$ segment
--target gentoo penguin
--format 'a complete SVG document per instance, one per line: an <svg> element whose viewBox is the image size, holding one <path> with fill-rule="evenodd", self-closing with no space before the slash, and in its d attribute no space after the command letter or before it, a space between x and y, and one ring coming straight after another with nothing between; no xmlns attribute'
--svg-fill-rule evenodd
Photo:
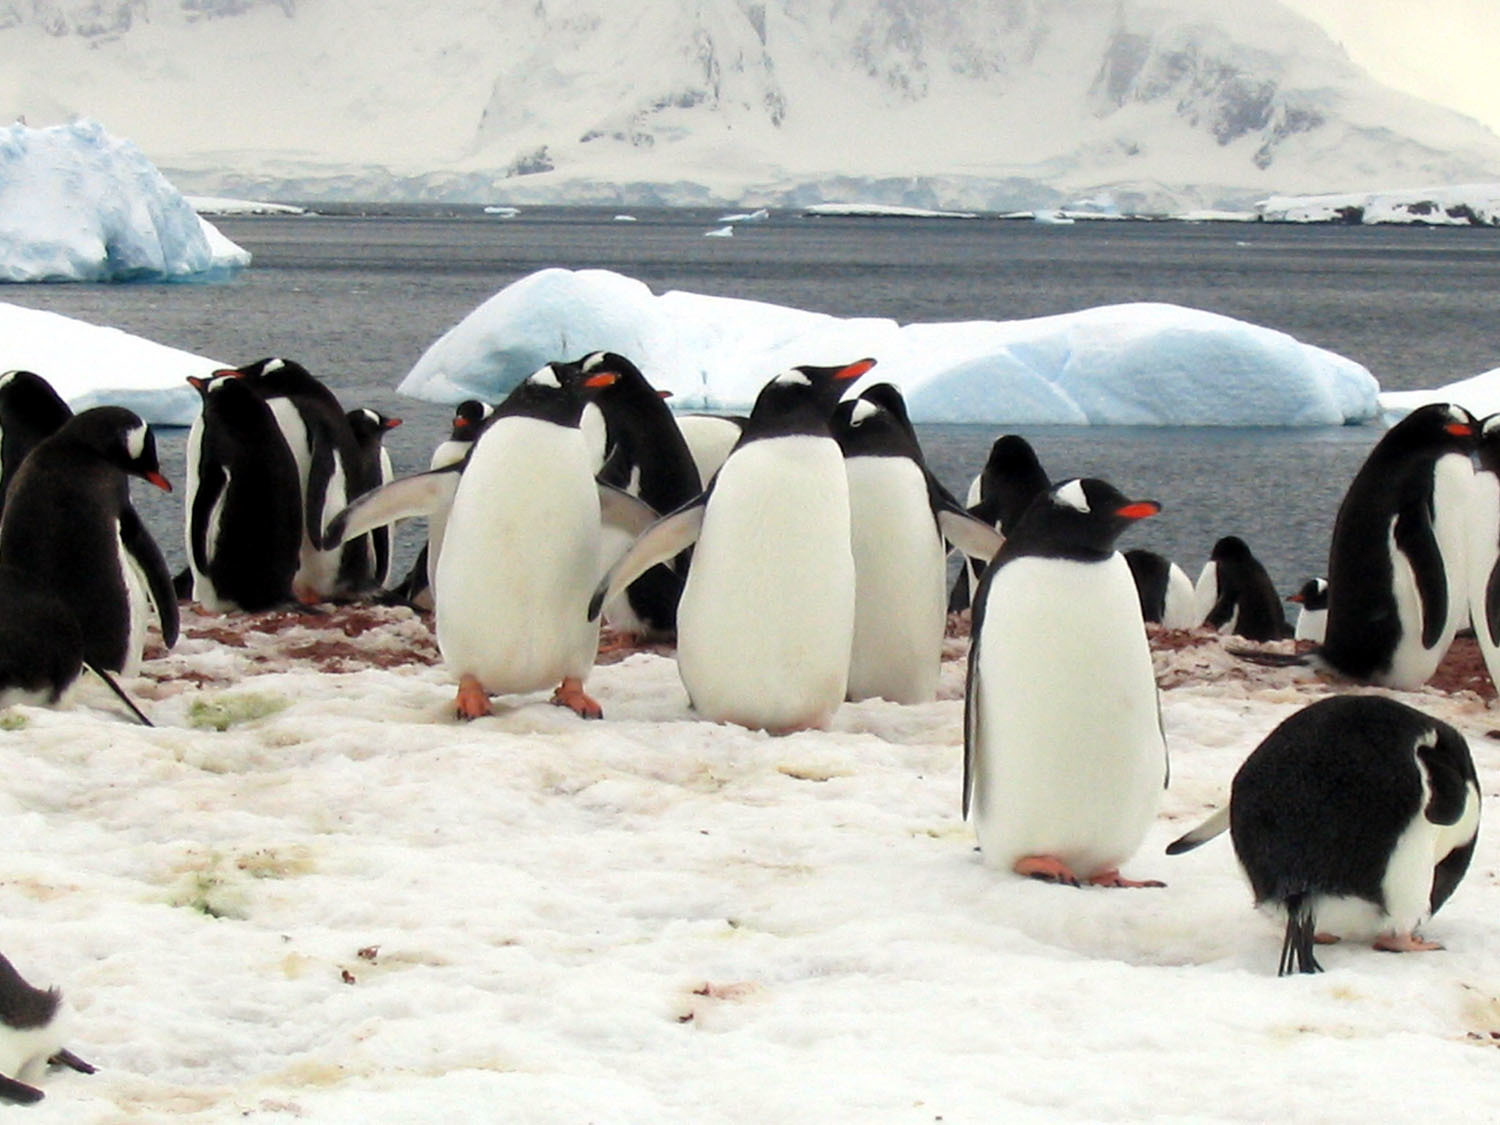
<svg viewBox="0 0 1500 1125"><path fill-rule="evenodd" d="M446 506L449 513L436 574L436 633L446 665L460 678L455 710L467 720L490 713L489 694L522 694L558 685L552 701L588 718L599 718L602 710L582 689L597 650L598 621L584 612L597 575L602 516L643 531L655 513L646 505L594 480L594 458L579 424L584 402L576 380L562 378L554 365L547 365L518 385L495 411L464 462L397 481L360 498L328 525L330 545L406 516L425 515Z"/></svg>
<svg viewBox="0 0 1500 1125"><path fill-rule="evenodd" d="M1257 641L1277 640L1288 634L1282 600L1262 564L1256 559L1242 538L1227 535L1216 542L1195 586L1195 598L1200 621L1221 632Z"/></svg>
<svg viewBox="0 0 1500 1125"><path fill-rule="evenodd" d="M242 378L220 374L210 379L188 377L203 399L202 411L189 433L185 528L193 597L205 610L257 612L294 602L292 587L302 541L303 509L297 467L269 406Z"/></svg>
<svg viewBox="0 0 1500 1125"><path fill-rule="evenodd" d="M1281 911L1287 920L1279 973L1322 971L1313 954L1313 943L1337 935L1373 937L1376 948L1395 952L1441 948L1418 937L1415 930L1447 901L1470 863L1479 824L1480 790L1468 746L1458 730L1394 699L1366 694L1324 698L1295 713L1273 730L1249 756L1233 779L1227 818L1237 856L1252 886L1256 905ZM1171 855L1189 850L1223 830L1223 812L1169 846Z"/></svg>
<svg viewBox="0 0 1500 1125"><path fill-rule="evenodd" d="M1429 404L1414 411L1380 438L1355 477L1338 511L1330 545L1327 632L1319 654L1335 670L1359 680L1407 690L1419 686L1431 677L1469 613L1465 551L1474 482L1471 455L1475 447L1476 422L1466 410L1453 404Z"/></svg>
<svg viewBox="0 0 1500 1125"><path fill-rule="evenodd" d="M832 433L843 451L848 479L856 586L856 611L847 696L852 701L878 697L899 703L927 702L935 699L946 620L946 542L957 542L968 556L989 559L999 548L1003 539L992 526L971 516L928 469L898 389L882 382L866 388L858 398L841 402L833 414Z"/></svg>
<svg viewBox="0 0 1500 1125"><path fill-rule="evenodd" d="M1113 543L1128 526L1161 510L1155 501L1130 500L1101 479L1071 479L1052 488L1028 508L983 576L975 600L965 708L964 815L973 822L986 863L1049 881L1116 886L1157 886L1124 880L1118 869L1137 849L1152 821L1167 774L1167 759L1150 652L1131 571Z"/></svg>
<svg viewBox="0 0 1500 1125"><path fill-rule="evenodd" d="M667 404L634 363L615 352L594 352L572 365L588 399L599 407L606 427L604 463L596 479L636 496L660 513L672 511L702 492L697 468ZM686 554L667 564L656 565L637 578L620 597L603 608L604 620L616 630L642 638L667 638L675 633L677 608L687 567ZM613 542L607 531L602 561L609 566L630 546L629 541Z"/></svg>
<svg viewBox="0 0 1500 1125"><path fill-rule="evenodd" d="M384 448L383 439L388 432L402 424L402 419L368 408L360 408L346 412L358 454L350 480L350 495L355 497L390 482L395 477L389 452ZM392 527L384 526L372 530L364 540L369 556L369 568L373 585L384 587L390 579Z"/></svg>
<svg viewBox="0 0 1500 1125"><path fill-rule="evenodd" d="M152 432L136 414L121 407L96 407L77 415L32 450L16 476L0 524L0 562L17 567L72 607L83 635L85 660L102 669L133 674L139 665L150 608L154 604L165 644L174 645L178 631L178 609L172 580L158 546L129 503L127 474L137 476L166 491L172 488L160 471Z"/></svg>
<svg viewBox="0 0 1500 1125"><path fill-rule="evenodd" d="M56 431L72 416L72 410L45 379L31 371L13 370L0 375L0 511L13 478L26 454L39 442Z"/></svg>
<svg viewBox="0 0 1500 1125"><path fill-rule="evenodd" d="M1500 685L1500 414L1491 414L1478 423L1477 466L1473 483L1466 558L1468 606L1475 635L1492 682Z"/></svg>
<svg viewBox="0 0 1500 1125"><path fill-rule="evenodd" d="M1004 535L1036 497L1048 489L1050 482L1033 448L1026 439L1018 435L1006 434L996 439L990 449L985 465L971 483L966 497L969 513L991 524ZM961 570L949 596L948 612L953 613L969 608L982 568L976 560L969 560Z"/></svg>
<svg viewBox="0 0 1500 1125"><path fill-rule="evenodd" d="M407 603L421 610L431 611L435 604L432 581L440 555L442 538L448 510L444 507L430 513L427 518L427 539L405 578L390 591L390 599ZM493 406L471 398L456 405L448 437L434 449L429 462L429 470L438 470L459 464L466 458L484 423L493 414Z"/></svg>
<svg viewBox="0 0 1500 1125"><path fill-rule="evenodd" d="M63 1065L90 1075L97 1069L63 1046L66 1030L61 993L56 989L40 990L29 984L6 957L0 954L0 1100L30 1105L43 1099L43 1091L35 1085L48 1065Z"/></svg>
<svg viewBox="0 0 1500 1125"><path fill-rule="evenodd" d="M1286 600L1299 606L1299 611L1295 622L1293 634L1295 639L1320 643L1324 640L1328 599L1328 581L1322 577L1314 577L1307 580L1296 593L1288 596Z"/></svg>
<svg viewBox="0 0 1500 1125"><path fill-rule="evenodd" d="M1123 553L1136 585L1144 621L1170 629L1192 629L1202 621L1197 613L1194 586L1187 574L1175 563L1156 552L1138 548Z"/></svg>
<svg viewBox="0 0 1500 1125"><path fill-rule="evenodd" d="M678 614L677 668L693 706L706 719L780 732L823 726L845 697L854 627L855 587L847 477L842 453L829 431L829 418L843 388L870 369L876 361L867 359L839 367L796 366L774 377L760 391L741 438L702 495L655 523L606 575L590 604L591 616L647 568L696 543Z"/></svg>
<svg viewBox="0 0 1500 1125"><path fill-rule="evenodd" d="M360 456L346 413L333 392L298 363L274 356L222 372L244 378L269 405L297 465L303 498L304 533L294 591L299 600L311 603L330 597L357 593L371 586L370 553L364 544L351 542L338 549L324 547L324 526L352 497L350 486Z"/></svg>
<svg viewBox="0 0 1500 1125"><path fill-rule="evenodd" d="M741 437L746 419L736 415L680 414L674 418L688 446L701 482L705 488Z"/></svg>

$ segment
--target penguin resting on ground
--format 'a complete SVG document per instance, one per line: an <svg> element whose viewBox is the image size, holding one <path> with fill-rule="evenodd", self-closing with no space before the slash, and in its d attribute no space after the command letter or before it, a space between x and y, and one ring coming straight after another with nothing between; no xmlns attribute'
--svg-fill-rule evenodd
<svg viewBox="0 0 1500 1125"><path fill-rule="evenodd" d="M1114 887L1161 886L1123 879L1118 868L1135 852L1151 824L1167 774L1167 755L1150 652L1131 571L1113 543L1128 526L1161 510L1155 501L1131 501L1103 480L1074 479L1053 487L1028 508L985 573L976 594L965 703L963 812L974 825L986 863L1032 877L1075 885L1082 883Z"/></svg>
<svg viewBox="0 0 1500 1125"><path fill-rule="evenodd" d="M94 1067L63 1046L66 1031L61 994L57 989L40 990L25 981L7 958L0 954L0 1100L30 1105L43 1099L45 1093L35 1085L48 1065L63 1065L85 1074L95 1073Z"/></svg>
<svg viewBox="0 0 1500 1125"><path fill-rule="evenodd" d="M1263 565L1256 559L1242 538L1227 535L1216 542L1195 586L1195 596L1201 622L1221 632L1256 641L1279 640L1288 633L1282 601Z"/></svg>
<svg viewBox="0 0 1500 1125"><path fill-rule="evenodd" d="M1313 945L1343 935L1373 937L1376 949L1401 952L1442 948L1417 936L1417 928L1445 903L1466 871L1474 849L1480 815L1480 790L1468 746L1459 731L1406 705L1382 696L1356 695L1325 698L1298 711L1275 728L1248 757L1233 779L1229 806L1167 848L1169 855L1188 851L1229 827L1237 856L1252 886L1256 905L1285 913L1286 925L1278 974L1320 972Z"/></svg>
<svg viewBox="0 0 1500 1125"><path fill-rule="evenodd" d="M829 431L829 418L843 389L875 365L866 359L838 367L798 366L779 374L761 388L740 440L701 495L655 523L603 578L588 607L591 619L641 573L696 543L678 612L677 667L694 709L706 719L781 733L823 726L845 698L854 625L855 593L848 482L842 453Z"/></svg>
<svg viewBox="0 0 1500 1125"><path fill-rule="evenodd" d="M1124 552L1138 591L1144 620L1149 624L1157 624L1167 629L1192 629L1203 620L1197 615L1193 582L1177 564L1158 553L1139 548Z"/></svg>

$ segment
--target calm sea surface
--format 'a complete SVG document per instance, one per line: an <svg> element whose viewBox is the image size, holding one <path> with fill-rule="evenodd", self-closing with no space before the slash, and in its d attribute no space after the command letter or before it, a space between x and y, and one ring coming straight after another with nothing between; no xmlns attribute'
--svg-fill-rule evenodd
<svg viewBox="0 0 1500 1125"><path fill-rule="evenodd" d="M388 442L400 473L422 468L446 429L450 409L397 396L393 388L432 341L507 283L545 266L609 268L641 279L657 291L672 288L779 303L844 316L886 316L903 322L1022 318L1128 301L1159 300L1215 311L1281 330L1364 363L1388 390L1433 386L1500 365L1495 302L1500 289L1500 233L1493 230L1103 222L1056 226L993 220L810 219L787 213L737 229L733 239L703 238L722 211L632 211L638 222L616 222L612 210L536 208L504 220L471 208L339 209L319 216L224 218L215 225L255 255L252 268L225 284L8 286L0 300L64 313L237 364L273 353L297 359L333 386L348 407L369 405L406 419ZM1103 475L1131 495L1159 499L1165 510L1122 542L1166 552L1194 576L1219 535L1242 535L1285 591L1324 569L1331 522L1344 490L1379 432L1371 426L1321 430L1014 427L1034 444L1051 476ZM921 433L933 469L961 495L1002 427L927 426ZM134 490L174 567L182 563L181 493L159 499ZM160 433L168 477L181 482L183 431ZM416 550L409 535L397 560L403 567Z"/></svg>

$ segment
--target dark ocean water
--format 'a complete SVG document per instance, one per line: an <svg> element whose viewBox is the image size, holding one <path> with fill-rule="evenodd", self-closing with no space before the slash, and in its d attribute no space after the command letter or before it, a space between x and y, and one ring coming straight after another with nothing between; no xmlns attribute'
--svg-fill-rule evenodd
<svg viewBox="0 0 1500 1125"><path fill-rule="evenodd" d="M215 219L222 231L254 254L253 267L228 284L10 286L0 299L105 324L235 364L274 353L296 359L332 385L348 407L369 405L406 419L388 442L400 473L424 468L431 449L446 431L449 408L400 397L393 389L428 345L496 291L527 273L549 266L614 269L651 285L773 302L845 316L885 316L904 322L1031 317L1126 301L1160 300L1214 311L1285 331L1364 363L1388 390L1433 386L1500 365L1494 310L1500 283L1500 232L1479 229L1326 227L1251 224L1091 223L1057 226L999 220L813 219L782 213L724 239L703 238L722 211L635 211L636 222L616 222L612 210L538 208L504 220L471 208L416 207L370 211L348 206L335 215ZM1241 534L1286 591L1324 568L1329 531L1342 493L1380 431L1372 427L1309 430L1014 427L1032 442L1052 476L1103 475L1131 495L1161 500L1164 513L1131 532L1123 546L1150 546L1177 559L1194 576L1219 535ZM928 426L921 431L929 461L960 495L1002 427ZM136 488L143 510L175 567L183 560L180 497L147 497ZM160 433L167 475L181 481L183 432ZM397 557L403 565L416 550L409 533Z"/></svg>

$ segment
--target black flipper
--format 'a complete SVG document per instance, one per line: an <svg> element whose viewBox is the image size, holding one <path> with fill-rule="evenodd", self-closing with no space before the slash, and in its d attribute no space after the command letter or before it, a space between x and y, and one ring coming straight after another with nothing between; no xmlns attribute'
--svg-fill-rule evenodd
<svg viewBox="0 0 1500 1125"><path fill-rule="evenodd" d="M188 514L190 546L193 566L201 574L207 574L209 569L207 554L207 529L212 508L227 483L227 477L221 465L215 462L202 465L192 509Z"/></svg>
<svg viewBox="0 0 1500 1125"><path fill-rule="evenodd" d="M35 1104L43 1099L44 1095L41 1090L4 1075L0 1075L0 1100L21 1104Z"/></svg>
<svg viewBox="0 0 1500 1125"><path fill-rule="evenodd" d="M1407 556L1417 586L1422 608L1422 645L1431 650L1438 642L1446 624L1449 597L1442 555L1435 537L1429 513L1425 506L1415 511L1409 507L1402 510L1396 518L1394 530L1395 546Z"/></svg>
<svg viewBox="0 0 1500 1125"><path fill-rule="evenodd" d="M147 727L155 727L152 722L107 671L88 661L84 661L85 666L102 680L125 705L139 721L143 725Z"/></svg>
<svg viewBox="0 0 1500 1125"><path fill-rule="evenodd" d="M1476 622L1476 627L1485 627L1491 644L1500 644L1500 559L1497 560L1488 577L1485 594L1484 613L1484 622Z"/></svg>
<svg viewBox="0 0 1500 1125"><path fill-rule="evenodd" d="M180 624L178 601L173 579L161 550L132 507L127 504L120 512L120 533L123 546L135 561L148 585L150 595L155 605L164 642L169 649L175 644L179 636Z"/></svg>
<svg viewBox="0 0 1500 1125"><path fill-rule="evenodd" d="M97 1072L97 1068L84 1060L67 1048L62 1048L49 1059L49 1064L55 1066L64 1066L83 1074L93 1074Z"/></svg>

